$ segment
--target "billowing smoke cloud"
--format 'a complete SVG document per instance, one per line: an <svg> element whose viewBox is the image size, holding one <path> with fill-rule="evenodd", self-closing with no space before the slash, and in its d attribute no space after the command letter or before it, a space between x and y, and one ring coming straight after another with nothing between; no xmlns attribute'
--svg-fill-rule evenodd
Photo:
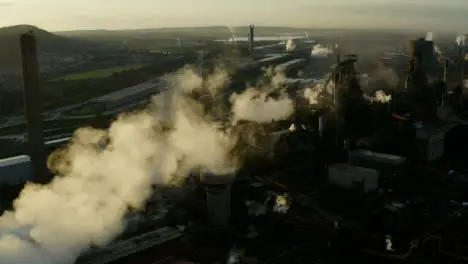
<svg viewBox="0 0 468 264"><path fill-rule="evenodd" d="M293 39L289 38L288 41L287 40L285 47L286 45L286 51L292 51L296 48L296 44L294 43Z"/></svg>
<svg viewBox="0 0 468 264"><path fill-rule="evenodd" d="M392 88L393 88L397 87L399 83L399 79L397 74L394 69L390 68L383 67L379 67L376 71L371 74L374 79L383 81L387 84Z"/></svg>
<svg viewBox="0 0 468 264"><path fill-rule="evenodd" d="M235 94L231 97L233 116L233 121L236 122L242 120L252 121L262 123L268 123L274 121L286 119L294 112L294 103L286 94L282 94L277 98L273 98L267 93L255 88L249 88L241 94Z"/></svg>
<svg viewBox="0 0 468 264"><path fill-rule="evenodd" d="M395 70L384 65L380 63L373 72L369 73L363 74L360 79L361 89L366 93L374 93L376 87L383 87L387 90L394 90L399 88L400 80Z"/></svg>
<svg viewBox="0 0 468 264"><path fill-rule="evenodd" d="M326 58L331 54L333 53L333 49L329 47L323 46L319 44L313 47L311 53L311 57L318 58Z"/></svg>
<svg viewBox="0 0 468 264"><path fill-rule="evenodd" d="M318 104L318 97L321 91L322 90L317 87L312 87L310 88L306 88L304 91L304 97L308 100L310 104Z"/></svg>
<svg viewBox="0 0 468 264"><path fill-rule="evenodd" d="M370 96L366 94L363 95L366 100L373 103L386 103L390 102L392 98L391 95L387 95L384 91L380 90L377 90L373 96Z"/></svg>
<svg viewBox="0 0 468 264"><path fill-rule="evenodd" d="M262 87L250 87L240 94L233 94L230 99L232 106L232 122L235 123L242 120L247 121L252 121L260 123L269 123L274 121L287 119L294 111L294 102L282 88L282 87L286 80L286 78L283 73L274 73L271 69L267 69L265 75L269 78L270 82Z"/></svg>
<svg viewBox="0 0 468 264"><path fill-rule="evenodd" d="M309 102L309 104L314 105L320 103L319 100L321 94L322 96L325 92L328 96L333 94L333 88L334 84L332 80L331 83L330 81L326 87L325 88L325 83L319 83L311 87L304 89L304 96Z"/></svg>
<svg viewBox="0 0 468 264"><path fill-rule="evenodd" d="M27 184L14 204L14 209L0 216L0 264L72 264L78 256L93 246L102 247L106 245L125 229L125 216L130 208L140 208L152 192L152 185L168 184L187 175L192 170L202 168L221 174L232 172L238 168L238 159L231 153L237 142L237 135L229 131L222 131L214 126L210 116L204 110L204 106L190 95L193 91L204 89L214 93L227 82L226 75L221 71L210 77L203 79L194 73L192 69L185 68L166 78L169 87L168 91L155 97L152 104L146 110L136 113L122 115L113 123L108 131L97 130L89 128L77 130L69 148L54 156L55 162L48 162L58 174L49 185ZM240 95L234 96L233 112L236 118L266 122L288 116L292 111L292 101L280 95L278 100L269 99L264 92L253 88Z"/></svg>

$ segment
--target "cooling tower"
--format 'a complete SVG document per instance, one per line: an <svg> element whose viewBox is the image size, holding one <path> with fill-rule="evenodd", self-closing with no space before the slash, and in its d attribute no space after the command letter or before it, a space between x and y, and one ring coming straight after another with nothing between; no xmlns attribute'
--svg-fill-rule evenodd
<svg viewBox="0 0 468 264"><path fill-rule="evenodd" d="M201 181L205 186L207 194L207 216L208 220L212 225L220 227L225 226L229 223L230 218L231 214L231 184L235 178L235 174L217 175L207 171L202 171L200 177Z"/></svg>

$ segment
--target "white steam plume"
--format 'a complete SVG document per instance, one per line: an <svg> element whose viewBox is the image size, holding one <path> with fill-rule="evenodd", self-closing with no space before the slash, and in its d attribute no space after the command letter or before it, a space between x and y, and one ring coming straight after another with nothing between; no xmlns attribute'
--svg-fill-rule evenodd
<svg viewBox="0 0 468 264"><path fill-rule="evenodd" d="M289 38L287 42L286 43L286 51L292 51L296 48L296 44L294 43L293 39Z"/></svg>
<svg viewBox="0 0 468 264"><path fill-rule="evenodd" d="M304 97L308 100L310 105L315 105L319 103L319 96L323 93L325 92L326 94L331 95L333 94L333 90L334 82L330 81L327 86L328 87L325 87L325 83L319 83L311 87L304 89Z"/></svg>
<svg viewBox="0 0 468 264"><path fill-rule="evenodd" d="M434 42L433 45L434 52L439 58L443 58L443 55L441 50L437 44L434 41L434 36L433 32L427 32L425 40L428 41L432 41Z"/></svg>
<svg viewBox="0 0 468 264"><path fill-rule="evenodd" d="M274 121L287 119L294 112L294 103L287 95L281 94L279 98L275 99L269 96L268 93L262 91L255 88L249 88L241 94L235 94L231 96L231 101L233 105L232 109L233 113L233 122L235 123L241 120L252 121L260 123L269 123Z"/></svg>
<svg viewBox="0 0 468 264"><path fill-rule="evenodd" d="M379 90L377 91L376 91L374 96L370 96L366 94L363 95L366 100L373 103L387 103L391 101L392 97L391 95L387 95L384 91L380 90Z"/></svg>
<svg viewBox="0 0 468 264"><path fill-rule="evenodd" d="M395 70L386 66L382 63L378 63L373 71L369 73L361 75L360 82L362 91L369 94L374 94L375 91L375 87L384 87L384 90L396 90L400 88L399 85L400 81L398 76Z"/></svg>
<svg viewBox="0 0 468 264"><path fill-rule="evenodd" d="M309 102L309 104L315 105L313 104L318 104L318 97L321 91L322 91L319 87L315 86L316 87L310 87L305 89L304 92L304 96Z"/></svg>
<svg viewBox="0 0 468 264"><path fill-rule="evenodd" d="M456 38L456 42L457 46L461 47L465 45L466 37L464 34L459 34Z"/></svg>
<svg viewBox="0 0 468 264"><path fill-rule="evenodd" d="M232 40L229 42L236 43L237 43L237 39L236 37L234 28L230 26L228 26L228 28L231 34Z"/></svg>
<svg viewBox="0 0 468 264"><path fill-rule="evenodd" d="M333 49L329 47L323 46L319 44L313 47L311 51L311 57L318 58L326 58L331 54L333 53Z"/></svg>
<svg viewBox="0 0 468 264"><path fill-rule="evenodd" d="M399 78L395 70L391 68L383 67L379 67L372 73L372 77L376 80L382 80L392 88L396 88L398 86L399 82Z"/></svg>
<svg viewBox="0 0 468 264"><path fill-rule="evenodd" d="M433 32L427 32L425 40L428 41L433 41Z"/></svg>
<svg viewBox="0 0 468 264"><path fill-rule="evenodd" d="M286 119L291 116L294 111L294 101L281 89L287 78L281 72L273 74L270 70L267 69L265 75L270 78L270 83L263 87L250 87L240 94L234 93L230 98L232 106L232 121L235 125L239 120L252 121L260 123L269 123L273 121L282 120ZM272 93L277 93L277 96L272 96Z"/></svg>
<svg viewBox="0 0 468 264"><path fill-rule="evenodd" d="M93 246L102 247L106 245L125 229L124 217L130 208L140 208L152 191L152 184L166 184L186 175L192 169L205 168L216 173L225 173L235 171L237 163L230 153L236 142L236 136L214 128L210 119L204 113L200 104L186 96L187 91L220 83L222 78L212 78L202 82L186 68L168 78L171 89L165 96L166 104L161 104L163 95L156 97L153 104L147 110L137 113L123 115L113 123L107 132L88 128L77 131L70 147L59 156L54 164L61 164L53 168L62 176L57 176L50 184L44 185L27 184L14 204L14 209L0 216L0 264L72 264L78 256ZM109 138L109 146L102 148L97 145L104 135ZM171 111L160 111L167 108Z"/></svg>

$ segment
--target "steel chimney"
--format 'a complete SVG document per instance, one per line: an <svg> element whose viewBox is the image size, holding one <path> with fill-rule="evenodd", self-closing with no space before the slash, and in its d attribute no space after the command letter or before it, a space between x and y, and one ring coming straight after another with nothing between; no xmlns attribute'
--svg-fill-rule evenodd
<svg viewBox="0 0 468 264"><path fill-rule="evenodd" d="M32 162L34 172L33 181L39 183L44 183L48 181L46 163L46 158L44 146L44 142L42 118L42 101L40 88L39 71L36 38L32 32L20 35L23 88L23 92L25 115L27 124L28 142L29 151Z"/></svg>

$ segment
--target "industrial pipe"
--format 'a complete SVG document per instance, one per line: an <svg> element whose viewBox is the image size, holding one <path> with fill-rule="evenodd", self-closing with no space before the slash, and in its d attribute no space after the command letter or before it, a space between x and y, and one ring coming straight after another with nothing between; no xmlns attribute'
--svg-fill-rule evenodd
<svg viewBox="0 0 468 264"><path fill-rule="evenodd" d="M47 178L46 159L44 146L44 142L42 118L42 111L41 106L42 102L40 89L39 70L37 52L36 38L32 32L20 35L21 56L23 87L23 96L27 128L29 153L31 157L34 174L32 178L34 182L41 183L45 183L49 180Z"/></svg>

